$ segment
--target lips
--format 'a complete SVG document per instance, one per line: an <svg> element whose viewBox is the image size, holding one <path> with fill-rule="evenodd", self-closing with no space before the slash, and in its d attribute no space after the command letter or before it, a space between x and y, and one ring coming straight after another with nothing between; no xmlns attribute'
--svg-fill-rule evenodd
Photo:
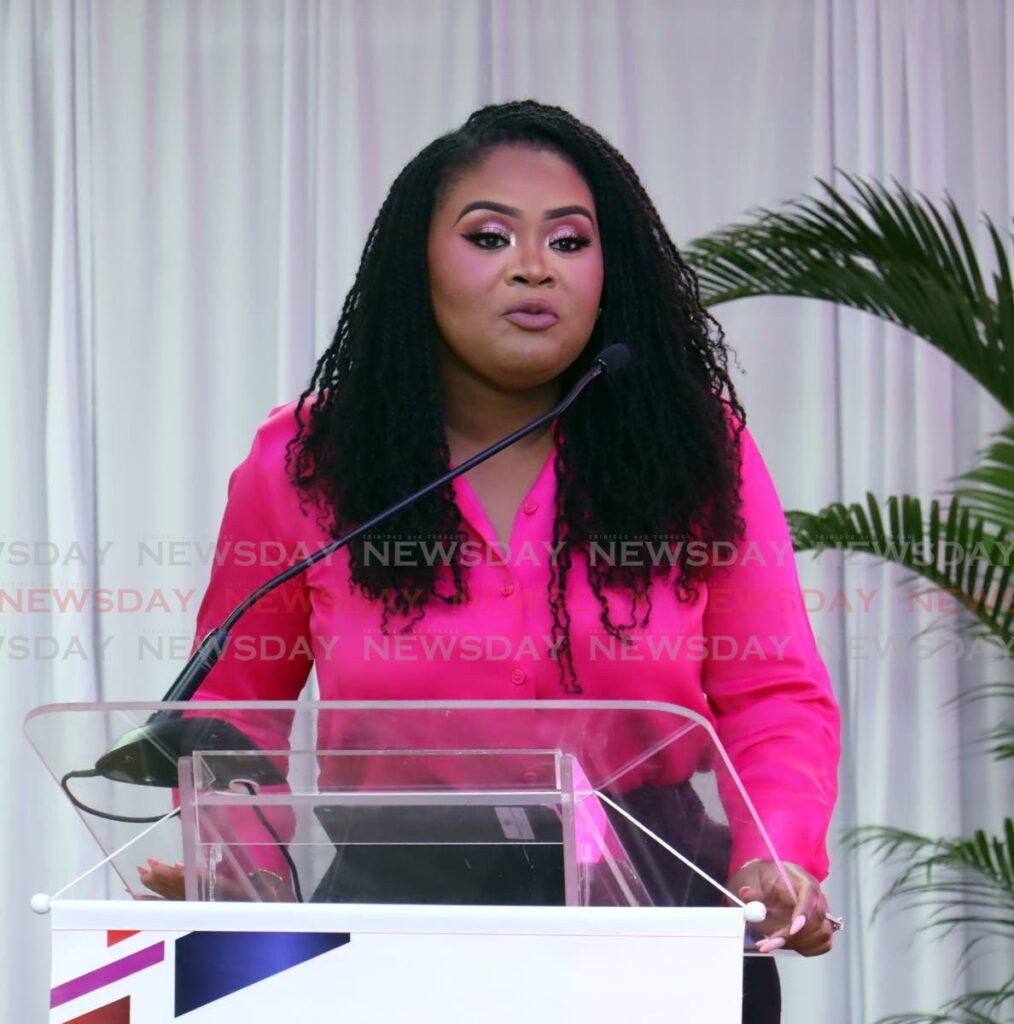
<svg viewBox="0 0 1014 1024"><path fill-rule="evenodd" d="M544 330L559 322L559 317L553 306L546 302L539 300L527 300L517 304L504 313L504 318L523 329L530 330Z"/></svg>

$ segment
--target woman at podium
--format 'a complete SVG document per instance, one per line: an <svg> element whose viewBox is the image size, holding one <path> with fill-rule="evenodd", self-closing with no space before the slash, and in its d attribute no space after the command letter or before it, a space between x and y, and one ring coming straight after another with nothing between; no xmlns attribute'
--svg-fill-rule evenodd
<svg viewBox="0 0 1014 1024"><path fill-rule="evenodd" d="M553 408L606 345L623 341L633 361L615 380L607 376L559 417L313 567L247 613L197 699L288 700L299 695L313 662L323 700L651 700L690 708L711 720L796 886L789 900L762 847L733 837L727 860L730 889L779 907L781 925L759 947L822 954L833 940L821 884L828 872L825 838L836 794L840 716L803 605L784 514L734 388L721 328L700 304L697 285L633 168L600 134L561 109L526 100L485 107L423 149L395 179L370 232L332 341L299 399L272 411L257 432L248 458L232 474L215 563L197 620L199 637L223 620L236 601L279 570L249 551L282 549L297 560ZM773 960L748 960L743 1020L778 1020L779 990ZM176 869L155 864L141 876L157 893L178 892Z"/></svg>

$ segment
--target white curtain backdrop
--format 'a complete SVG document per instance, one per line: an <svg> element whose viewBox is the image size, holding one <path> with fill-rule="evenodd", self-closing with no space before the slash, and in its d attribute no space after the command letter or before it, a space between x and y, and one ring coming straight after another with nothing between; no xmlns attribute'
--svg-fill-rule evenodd
<svg viewBox="0 0 1014 1024"><path fill-rule="evenodd" d="M0 0L0 400L3 412L0 591L16 596L35 586L166 594L169 610L34 612L1 605L2 722L0 1016L11 1023L44 1020L48 983L47 921L28 912L30 893L54 890L97 858L94 845L26 744L20 725L30 707L52 701L158 699L185 657L231 470L246 454L254 429L270 408L297 395L331 334L369 227L395 174L423 145L485 103L529 96L564 106L602 131L635 165L678 244L835 178L835 167L919 188L937 200L947 189L971 224L982 210L1007 226L1014 196L1014 0L332 0ZM933 1006L990 979L996 959L958 965L961 933L940 940L916 932L926 917L896 911L869 919L892 871L839 846L842 827L880 822L938 835L997 825L1010 798L1010 780L975 747L988 708L943 706L964 686L1001 678L1007 667L949 646L928 655L911 640L936 617L914 605L902 576L888 567L805 556L799 569L843 708L845 749L828 895L849 923L831 956L782 966L786 1023L866 1024L887 1013ZM962 470L1003 417L973 382L927 345L868 317L801 300L753 300L715 309L745 373L738 380L753 432L789 509L906 491L930 497ZM78 895L104 891L89 880Z"/></svg>

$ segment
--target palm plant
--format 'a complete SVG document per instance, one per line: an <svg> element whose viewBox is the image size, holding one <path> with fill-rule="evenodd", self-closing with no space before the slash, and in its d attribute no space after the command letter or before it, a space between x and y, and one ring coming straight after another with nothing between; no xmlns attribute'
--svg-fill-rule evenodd
<svg viewBox="0 0 1014 1024"><path fill-rule="evenodd" d="M788 511L795 550L862 552L899 565L931 588L946 589L969 611L961 628L1001 647L1007 659L1014 651L1014 606L1011 571L1014 546L1014 290L1005 239L989 218L984 218L995 262L989 288L963 219L950 196L941 209L921 193L911 193L894 180L892 188L842 172L855 195L847 196L820 178L821 196L803 196L778 210L756 209L748 222L727 227L690 243L684 253L700 279L702 298L708 306L756 295L809 297L872 313L923 338L958 364L1001 404L1011 418L942 502L905 495L880 498L868 492L863 503L834 503L817 512ZM931 908L930 926L966 929L965 953L988 936L1014 939L1014 825L1008 817L995 837L981 832L966 838L933 838L881 825L851 829L845 840L854 847L869 845L884 858L907 858L907 863L884 897ZM998 988L968 993L931 1012L889 1017L890 1024L997 1024L1014 994L1014 975ZM1014 757L1014 724L1003 719L984 736L990 756L1000 759ZM1010 701L1014 685L996 682L969 689L959 699Z"/></svg>

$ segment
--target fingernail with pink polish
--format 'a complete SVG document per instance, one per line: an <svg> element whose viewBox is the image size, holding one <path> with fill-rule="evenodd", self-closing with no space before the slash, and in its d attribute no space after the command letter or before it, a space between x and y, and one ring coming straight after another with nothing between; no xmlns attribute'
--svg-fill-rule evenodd
<svg viewBox="0 0 1014 1024"><path fill-rule="evenodd" d="M785 939L780 937L769 939L759 944L758 947L759 952L764 953L768 953L778 949L785 945Z"/></svg>
<svg viewBox="0 0 1014 1024"><path fill-rule="evenodd" d="M795 935L802 929L806 922L806 915L798 915L794 920L790 928L789 935Z"/></svg>

